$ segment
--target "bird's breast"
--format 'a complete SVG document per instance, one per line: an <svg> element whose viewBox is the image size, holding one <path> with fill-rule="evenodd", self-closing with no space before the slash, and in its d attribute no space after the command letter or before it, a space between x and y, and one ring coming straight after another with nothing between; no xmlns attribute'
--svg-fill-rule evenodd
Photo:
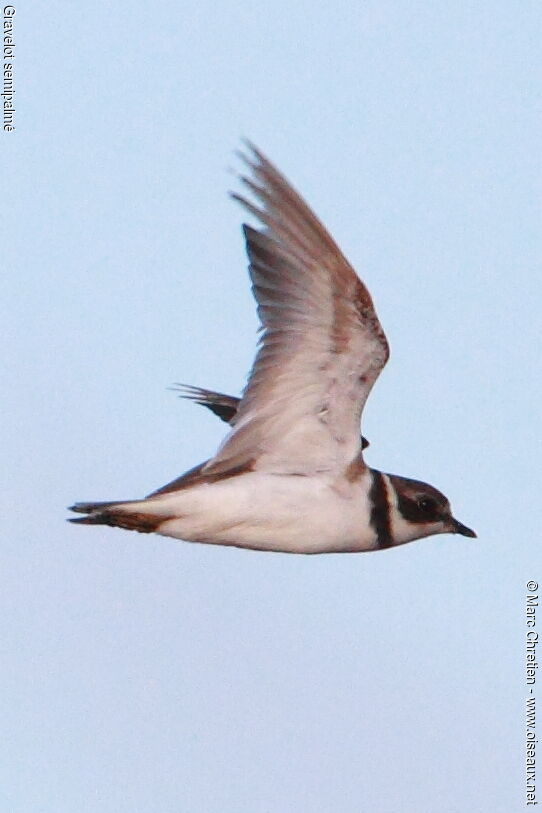
<svg viewBox="0 0 542 813"><path fill-rule="evenodd" d="M376 535L370 523L370 507L368 495L370 487L370 476L367 472L354 482L333 478L328 475L301 476L297 475L278 475L262 472L251 472L210 484L203 484L159 497L161 507L169 518L162 523L158 531L162 535L191 541L288 552L311 553L369 550L376 546Z"/></svg>

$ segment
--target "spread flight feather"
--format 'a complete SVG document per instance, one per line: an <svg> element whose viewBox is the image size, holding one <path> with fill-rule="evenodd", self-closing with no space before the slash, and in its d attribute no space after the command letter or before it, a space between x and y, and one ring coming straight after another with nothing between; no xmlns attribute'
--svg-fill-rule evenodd
<svg viewBox="0 0 542 813"><path fill-rule="evenodd" d="M361 453L359 426L364 404L389 355L388 345L367 290L322 224L288 182L260 152L251 146L251 158L244 158L255 179L241 178L261 207L237 194L232 195L265 227L260 231L244 225L252 289L257 303L262 332L258 353L237 411L235 425L215 455L202 469L202 475L215 474L244 466L272 473L309 474L320 471L342 473Z"/></svg>

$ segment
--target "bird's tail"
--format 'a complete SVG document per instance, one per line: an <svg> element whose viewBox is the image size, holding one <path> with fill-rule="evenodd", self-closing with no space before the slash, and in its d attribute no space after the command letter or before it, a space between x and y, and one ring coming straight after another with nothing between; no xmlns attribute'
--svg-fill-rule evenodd
<svg viewBox="0 0 542 813"><path fill-rule="evenodd" d="M162 522L170 517L151 511L150 501L144 500L135 501L91 502L76 503L68 509L78 513L84 514L86 516L70 518L69 521L76 524L105 525L146 533L156 532Z"/></svg>

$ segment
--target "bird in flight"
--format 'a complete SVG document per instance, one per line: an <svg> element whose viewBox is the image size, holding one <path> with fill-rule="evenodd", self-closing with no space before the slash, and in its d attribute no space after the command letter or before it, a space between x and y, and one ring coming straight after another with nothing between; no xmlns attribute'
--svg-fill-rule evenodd
<svg viewBox="0 0 542 813"><path fill-rule="evenodd" d="M195 388L185 388L185 395L205 405L231 424L231 429L213 457L142 499L106 502L78 502L70 509L83 515L70 521L88 525L106 525L196 542L270 551L298 553L360 552L387 548L432 535L448 532L474 538L477 534L454 518L447 498L437 489L421 481L381 472L366 465L362 452L367 443L360 433L362 410L374 384L389 357L388 344L369 293L322 223L280 172L250 143L242 157L249 171L241 179L249 197L236 193L231 194L260 224L258 229L243 225L252 286L262 330L257 354L241 399Z"/></svg>

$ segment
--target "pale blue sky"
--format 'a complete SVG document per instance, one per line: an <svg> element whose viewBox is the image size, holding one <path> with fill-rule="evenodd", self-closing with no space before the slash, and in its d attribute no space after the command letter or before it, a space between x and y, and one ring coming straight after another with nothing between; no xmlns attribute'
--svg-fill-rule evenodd
<svg viewBox="0 0 542 813"><path fill-rule="evenodd" d="M540 579L539 421L541 29L539 2L364 2L184 3L35 2L16 6L16 132L2 136L4 392L1 630L0 810L18 813L505 813L524 810L524 600L526 579ZM478 531L478 540L443 535L377 554L307 557L214 548L64 522L73 500L129 498L145 494L209 456L224 434L217 419L165 389L176 380L239 393L252 361L257 330L240 230L243 213L225 194L235 182L229 171L241 136L249 136L277 163L322 217L369 287L392 346L392 357L368 404L364 426L371 466L430 481L449 495L458 518Z"/></svg>

